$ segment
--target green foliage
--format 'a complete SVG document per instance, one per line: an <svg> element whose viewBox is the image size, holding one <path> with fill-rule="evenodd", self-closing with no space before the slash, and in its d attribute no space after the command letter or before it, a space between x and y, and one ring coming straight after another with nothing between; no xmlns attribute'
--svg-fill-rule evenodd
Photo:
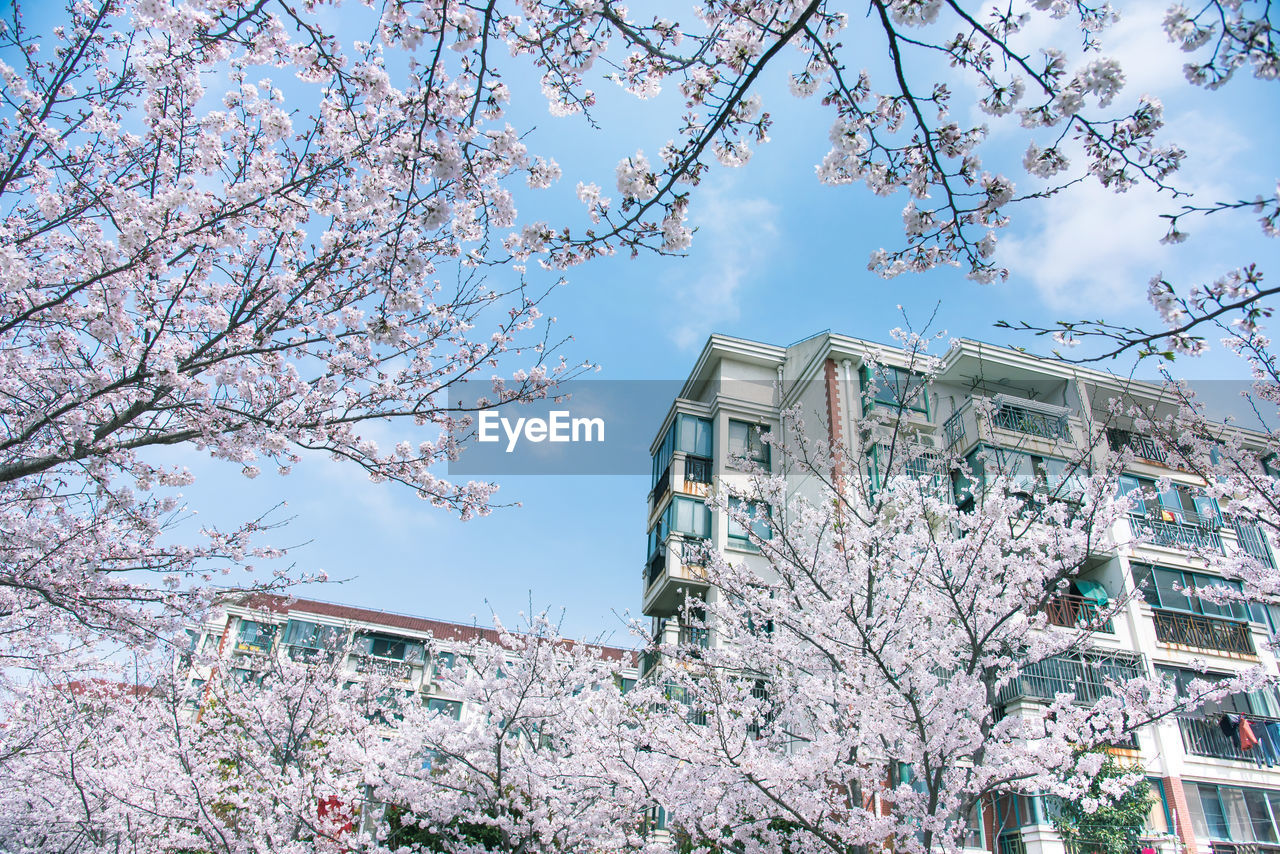
<svg viewBox="0 0 1280 854"><path fill-rule="evenodd" d="M386 812L387 832L385 844L392 849L405 848L411 850L447 854L460 848L473 850L477 847L487 851L503 851L507 843L500 829L490 824L454 820L439 829L431 830L412 822L412 817L402 807L390 806Z"/></svg>
<svg viewBox="0 0 1280 854"><path fill-rule="evenodd" d="M1121 764L1112 754L1105 753L1103 763L1084 798L1071 801L1062 801L1056 815L1051 820L1069 850L1081 854L1132 854L1141 847L1139 843L1154 797L1144 776L1114 801L1104 793L1103 782L1134 774L1144 774L1142 766ZM1089 798L1103 803L1092 813L1085 811L1084 803Z"/></svg>

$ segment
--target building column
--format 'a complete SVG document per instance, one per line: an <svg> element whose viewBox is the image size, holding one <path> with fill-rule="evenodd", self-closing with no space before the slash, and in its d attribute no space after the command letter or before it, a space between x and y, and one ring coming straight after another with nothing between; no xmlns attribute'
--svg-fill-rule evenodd
<svg viewBox="0 0 1280 854"><path fill-rule="evenodd" d="M1167 776L1162 779L1166 798L1170 806L1176 835L1181 839L1186 850L1192 853L1198 849L1193 829L1190 822L1190 813L1181 781L1179 777Z"/></svg>

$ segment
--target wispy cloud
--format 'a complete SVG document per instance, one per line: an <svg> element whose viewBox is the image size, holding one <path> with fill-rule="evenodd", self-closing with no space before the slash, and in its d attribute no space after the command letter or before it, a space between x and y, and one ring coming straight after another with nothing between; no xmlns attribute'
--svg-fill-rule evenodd
<svg viewBox="0 0 1280 854"><path fill-rule="evenodd" d="M1233 263L1239 243L1241 221L1223 217L1191 223L1194 239L1186 245L1160 245L1168 224L1158 215L1176 211L1184 202L1143 183L1118 195L1089 178L1082 184L1016 212L1014 226L1002 238L998 256L1016 280L1029 282L1050 309L1094 316L1129 309L1145 301L1145 283L1153 274L1175 272L1185 282L1197 277L1216 276ZM1169 181L1199 204L1251 194L1248 164L1257 157L1257 146L1220 114L1231 107L1219 99L1208 103L1184 81L1181 68L1188 57L1167 41L1161 28L1162 4L1137 4L1125 10L1121 21L1103 33L1103 55L1119 60L1127 81L1116 106L1132 104L1143 94L1162 99L1166 123L1158 143L1175 143L1188 152L1183 169ZM1034 180L1023 174L1016 178L1020 190L1034 188ZM1082 151L1075 145L1070 152L1076 165L1084 165ZM999 136L1011 141L1003 126Z"/></svg>
<svg viewBox="0 0 1280 854"><path fill-rule="evenodd" d="M706 188L692 210L697 232L694 237L694 270L673 280L671 298L673 326L670 335L677 347L687 350L698 348L716 326L738 319L740 312L740 291L749 281L765 270L778 242L777 207L765 198L738 195L732 181L724 180L719 186Z"/></svg>

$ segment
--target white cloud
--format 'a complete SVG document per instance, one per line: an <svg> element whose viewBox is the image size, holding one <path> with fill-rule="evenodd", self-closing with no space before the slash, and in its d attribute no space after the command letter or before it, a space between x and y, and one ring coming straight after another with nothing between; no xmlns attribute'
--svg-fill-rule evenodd
<svg viewBox="0 0 1280 854"><path fill-rule="evenodd" d="M671 339L680 349L697 348L717 326L737 319L740 314L740 292L743 286L764 267L776 248L778 233L776 205L763 198L744 198L733 194L733 184L726 180L719 187L709 188L693 203L693 220L698 229L690 250L690 260L696 272L676 277L674 285Z"/></svg>

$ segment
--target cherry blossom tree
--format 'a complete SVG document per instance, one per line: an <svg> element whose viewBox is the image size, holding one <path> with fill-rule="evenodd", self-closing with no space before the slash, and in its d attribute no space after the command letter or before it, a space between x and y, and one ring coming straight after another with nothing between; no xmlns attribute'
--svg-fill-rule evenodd
<svg viewBox="0 0 1280 854"><path fill-rule="evenodd" d="M10 755L0 768L8 795L0 809L0 836L8 850L77 852L167 850L211 852L562 851L638 847L642 790L629 794L607 770L608 745L625 716L615 672L631 662L603 658L599 648L566 640L542 617L523 635L499 629L496 637L451 645L452 666L439 666L431 699L408 688L397 673L364 666L357 677L349 667L349 647L332 646L295 657L277 649L250 656L187 658L139 690L112 681L80 682L26 692L4 710Z"/></svg>
<svg viewBox="0 0 1280 854"><path fill-rule="evenodd" d="M0 167L3 360L4 608L7 664L45 666L51 636L64 652L102 635L136 642L157 635L156 616L197 606L184 600L202 571L278 555L255 539L263 520L180 544L162 536L183 506L174 494L192 475L150 450L175 445L200 450L256 476L264 465L287 472L309 451L329 454L467 517L487 508L493 484L446 482L434 468L455 455L468 428L467 412L450 411L443 394L466 380L494 384L483 405L540 396L564 371L541 316L541 273L618 250L680 252L690 246L693 190L713 164L740 166L769 134L759 81L783 62L797 96L819 95L831 109L830 148L817 173L827 184L864 183L876 194L906 193L904 247L876 252L871 265L885 276L955 262L983 282L1004 274L992 261L996 233L1017 195L1013 178L983 169L979 156L986 126L959 120L950 103L958 86L993 118L1017 112L1030 137L1024 167L1047 185L1025 196L1047 195L1087 174L1118 191L1142 180L1166 189L1183 152L1159 139L1161 105L1122 93L1123 70L1098 50L1115 12L1106 4L1041 2L983 17L954 1L884 0L869 7L870 28L849 46L849 15L832 3L708 3L686 24L635 14L613 3L524 2L479 4L393 0L366 10L272 2L72 2L64 20L28 22L16 3L3 31L5 123ZM677 89L686 109L663 150L620 159L613 193L586 181L577 188L589 222L521 221L517 195L556 182L560 166L528 150L525 131L506 122L507 68L538 73L553 114L595 116L594 74L642 99ZM1191 51L1209 51L1193 81L1218 86L1244 63L1264 78L1275 74L1270 7L1246 3L1169 15L1168 32ZM1087 50L1070 60L1065 45L1022 45L1017 36L1036 15L1072 20ZM891 60L884 79L853 72L863 37L878 39ZM367 424L403 421L408 439L380 447Z"/></svg>

